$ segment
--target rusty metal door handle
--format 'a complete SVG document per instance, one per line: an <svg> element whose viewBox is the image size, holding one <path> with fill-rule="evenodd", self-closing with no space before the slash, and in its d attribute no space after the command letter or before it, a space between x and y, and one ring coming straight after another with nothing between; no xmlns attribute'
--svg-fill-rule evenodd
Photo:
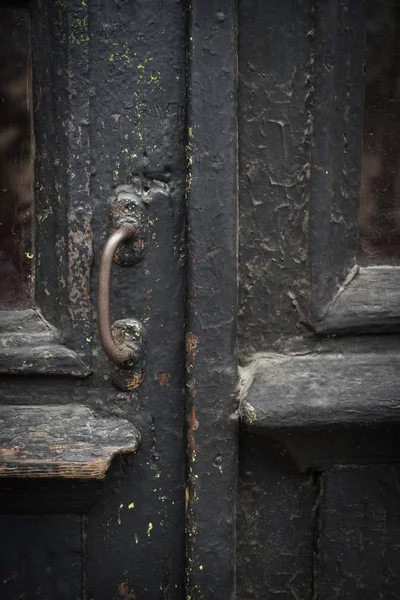
<svg viewBox="0 0 400 600"><path fill-rule="evenodd" d="M110 361L120 366L125 366L134 362L136 357L135 351L127 344L116 344L112 333L111 322L111 309L110 305L111 293L111 278L112 266L115 254L120 244L134 236L136 229L133 224L123 224L115 231L109 237L103 249L100 262L98 286L98 321L100 341L106 354Z"/></svg>

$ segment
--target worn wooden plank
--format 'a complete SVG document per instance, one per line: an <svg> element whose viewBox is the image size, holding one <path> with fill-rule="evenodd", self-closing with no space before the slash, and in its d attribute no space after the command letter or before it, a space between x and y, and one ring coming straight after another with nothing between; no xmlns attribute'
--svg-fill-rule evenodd
<svg viewBox="0 0 400 600"><path fill-rule="evenodd" d="M109 419L97 418L90 409L77 405L63 406L0 406L0 477L33 478L103 479L112 459L116 454L134 452L138 449L140 438L138 431L126 420L113 418Z"/></svg>
<svg viewBox="0 0 400 600"><path fill-rule="evenodd" d="M148 206L147 233L143 259L133 267L114 265L112 280L112 320L134 317L142 321L145 327L146 355L146 378L134 393L120 393L107 378L109 362L100 347L93 355L94 374L90 401L105 413L113 412L133 422L140 431L143 441L137 455L115 460L106 479L102 495L88 516L87 540L87 560L88 598L99 600L124 597L183 599L185 569L184 523L185 450L184 439L184 389L185 277L186 255L184 245L186 96L185 1L165 0L161 2L92 0L87 3L89 13L91 116L90 134L93 160L92 164L91 191L96 207L93 220L95 255L92 274L96 281L101 248L110 232L109 201L115 186L127 184L137 177L145 188L154 186L153 180L161 181L170 191L170 195L155 195ZM79 11L81 0L70 0L66 5L75 12ZM83 399L88 392L82 388Z"/></svg>
<svg viewBox="0 0 400 600"><path fill-rule="evenodd" d="M6 405L26 405L31 404L38 405L69 404L76 400L82 404L86 404L88 396L86 392L77 400L77 390L81 389L82 381L90 381L89 377L84 379L80 377L75 377L68 374L61 376L57 374L46 374L46 376L38 376L34 374L12 377L8 374L4 374L0 376L0 392L1 404Z"/></svg>
<svg viewBox="0 0 400 600"><path fill-rule="evenodd" d="M0 373L14 375L70 375L76 377L82 377L90 374L90 370L79 358L73 351L59 344L43 344L33 345L37 341L34 337L29 340L32 345L28 346L23 345L25 335L13 337L12 345L0 348L0 360L1 362Z"/></svg>
<svg viewBox="0 0 400 600"><path fill-rule="evenodd" d="M388 351L379 353L369 352L340 353L340 349L333 353L311 353L304 356L289 356L273 353L259 356L246 368L242 370L242 417L247 426L265 429L280 429L322 426L339 424L370 425L382 425L400 421L400 354L395 346Z"/></svg>
<svg viewBox="0 0 400 600"><path fill-rule="evenodd" d="M262 350L268 342L282 335L299 331L299 317L292 305L307 304L310 292L310 272L307 250L309 239L309 178L313 109L313 69L312 50L314 42L313 21L309 3L278 0L259 2L252 0L241 0L238 4L239 29L238 36L239 83L238 90L240 236L239 271L239 304L238 327L240 353L244 357L251 352Z"/></svg>
<svg viewBox="0 0 400 600"><path fill-rule="evenodd" d="M400 306L399 302L400 288L400 267L390 266L361 268L328 306L321 320L313 323L315 330L319 333L328 333L332 332L346 334L355 332L364 333L391 333L400 331Z"/></svg>
<svg viewBox="0 0 400 600"><path fill-rule="evenodd" d="M90 374L90 369L83 362L77 353L63 345L57 332L45 319L38 310L29 309L20 311L0 311L0 374L22 374L26 375L33 374L86 376Z"/></svg>
<svg viewBox="0 0 400 600"><path fill-rule="evenodd" d="M32 309L24 309L26 310L6 311L0 311L0 334L14 334L14 335L25 332L35 334L45 334L54 337L55 332L42 316L38 310Z"/></svg>
<svg viewBox="0 0 400 600"><path fill-rule="evenodd" d="M35 269L35 301L49 321L57 328L67 345L89 364L92 350L91 275L93 234L91 228L93 205L90 191L89 100L89 60L88 6L86 2L70 3L33 0L31 4L32 38L33 98L35 132Z"/></svg>
<svg viewBox="0 0 400 600"><path fill-rule="evenodd" d="M317 559L316 566L316 597L326 600L342 600L360 598L364 600L395 599L400 595L400 577L398 568L400 557L400 515L399 511L400 491L400 471L398 466L382 465L378 467L349 468L328 472L323 476L319 514Z"/></svg>
<svg viewBox="0 0 400 600"><path fill-rule="evenodd" d="M237 120L236 107L237 73L236 6L229 0L204 2L195 0L189 6L189 92L187 161L188 165L187 212L188 225L187 236L188 247L187 348L186 356L187 366L188 470L187 493L187 595L196 600L203 598L229 600L235 597L235 497L237 466L237 421L235 396L237 376L236 340L237 298Z"/></svg>
<svg viewBox="0 0 400 600"><path fill-rule="evenodd" d="M82 600L82 549L81 516L28 516L22 517L1 515L0 520L0 537L2 541L0 548L0 596L2 600L56 600Z"/></svg>
<svg viewBox="0 0 400 600"><path fill-rule="evenodd" d="M237 576L238 584L237 597L241 600L256 600L278 598L284 600L302 599L311 600L313 589L313 567L315 507L318 495L318 479L311 473L300 473L282 447L266 437L247 432L242 432L239 450L239 476L237 508L238 512L237 533Z"/></svg>
<svg viewBox="0 0 400 600"><path fill-rule="evenodd" d="M354 267L358 240L358 197L360 184L364 93L365 23L364 6L362 0L347 1L335 0L316 0L313 10L312 43L310 60L313 70L312 103L312 141L310 175L310 197L311 201L309 246L311 263L312 281L310 315L312 321L320 319L331 300L345 280L350 270Z"/></svg>

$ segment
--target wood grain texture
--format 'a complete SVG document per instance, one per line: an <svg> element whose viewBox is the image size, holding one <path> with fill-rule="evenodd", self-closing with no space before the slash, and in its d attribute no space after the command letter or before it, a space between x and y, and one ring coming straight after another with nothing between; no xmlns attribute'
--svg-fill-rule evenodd
<svg viewBox="0 0 400 600"><path fill-rule="evenodd" d="M77 405L64 406L0 406L0 477L35 478L103 479L112 459L116 454L134 452L138 449L140 437L138 431L127 421L113 418L109 419L97 418L90 409Z"/></svg>
<svg viewBox="0 0 400 600"><path fill-rule="evenodd" d="M85 365L77 353L63 345L57 332L45 319L39 310L32 309L18 311L0 311L0 374L20 374L27 375L31 374L87 376L90 372L89 368Z"/></svg>
<svg viewBox="0 0 400 600"><path fill-rule="evenodd" d="M259 357L243 372L242 403L242 418L249 427L271 429L284 429L292 427L316 427L339 424L378 425L400 421L400 355L397 347L387 352L383 351L379 353L369 352L310 354L303 356L287 356L273 353Z"/></svg>
<svg viewBox="0 0 400 600"><path fill-rule="evenodd" d="M360 268L351 281L342 289L334 300L329 304L323 317L320 321L314 321L313 326L318 333L329 333L333 332L343 334L356 333L391 333L400 331L400 267L391 267L372 267Z"/></svg>

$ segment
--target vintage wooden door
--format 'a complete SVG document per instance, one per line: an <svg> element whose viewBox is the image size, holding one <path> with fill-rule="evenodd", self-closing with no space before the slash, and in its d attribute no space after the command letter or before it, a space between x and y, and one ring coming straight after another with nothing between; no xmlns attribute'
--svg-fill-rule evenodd
<svg viewBox="0 0 400 600"><path fill-rule="evenodd" d="M30 2L3 2L0 7L1 105L1 280L0 521L0 598L11 599L183 598L184 578L185 443L184 438L185 346L184 278L185 274L184 209L186 182L185 10L182 2L132 2L108 0L34 0ZM135 359L122 370L106 357L98 336L97 287L101 251L112 232L127 222L135 224L135 233L113 264L111 283L111 312L117 344L135 349Z"/></svg>
<svg viewBox="0 0 400 600"><path fill-rule="evenodd" d="M240 301L239 306L239 344L242 367L241 399L242 431L239 453L238 521L237 536L238 599L392 599L400 597L399 560L400 515L399 426L399 311L400 272L398 172L399 82L399 3L395 1L320 0L309 2L239 0Z"/></svg>
<svg viewBox="0 0 400 600"><path fill-rule="evenodd" d="M234 508L237 462L236 259L237 238L236 15L229 3L186 4L183 0L35 0L0 3L1 176L0 447L0 599L58 600L171 599L202 597L208 588L216 599L234 594ZM111 336L108 311L114 324Z"/></svg>
<svg viewBox="0 0 400 600"><path fill-rule="evenodd" d="M398 557L400 536L398 459L400 312L397 121L399 8L396 1L277 0L37 0L3 3L0 8L0 596L1 600L130 600L392 599L400 597ZM113 335L108 324L109 298Z"/></svg>

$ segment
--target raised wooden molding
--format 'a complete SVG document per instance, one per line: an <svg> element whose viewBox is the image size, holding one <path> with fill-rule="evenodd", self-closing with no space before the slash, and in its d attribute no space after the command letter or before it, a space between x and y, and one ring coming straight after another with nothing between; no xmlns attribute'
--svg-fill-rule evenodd
<svg viewBox="0 0 400 600"><path fill-rule="evenodd" d="M0 373L7 374L29 374L86 376L90 374L90 370L76 353L62 344L55 329L45 319L37 309L27 309L20 311L0 311Z"/></svg>
<svg viewBox="0 0 400 600"><path fill-rule="evenodd" d="M242 370L242 377L240 410L242 422L248 433L269 437L288 453L301 469L325 469L335 465L357 464L390 463L400 462L399 438L400 422L400 341L398 336L382 336L374 343L372 336L361 336L347 345L345 339L329 340L327 346L315 352L293 345L293 350L303 354L290 355L274 353L256 356L252 362ZM321 345L314 341L314 347Z"/></svg>
<svg viewBox="0 0 400 600"><path fill-rule="evenodd" d="M0 406L0 478L33 478L37 479L52 478L98 480L103 479L113 457L118 454L136 452L140 443L140 434L134 426L126 420L114 418L99 418L88 408L74 404L67 405L23 406Z"/></svg>
<svg viewBox="0 0 400 600"><path fill-rule="evenodd" d="M241 402L241 418L246 425L257 429L276 430L322 427L335 425L378 426L400 422L400 344L397 338L397 345L386 340L387 350L369 351L355 348L351 351L340 351L340 339L336 351L290 356L274 353L259 355L242 371Z"/></svg>
<svg viewBox="0 0 400 600"><path fill-rule="evenodd" d="M359 268L342 288L334 299L329 305L322 320L313 322L313 325L317 333L329 333L333 332L342 333L370 333L387 331L391 333L400 329L400 267L384 266Z"/></svg>

